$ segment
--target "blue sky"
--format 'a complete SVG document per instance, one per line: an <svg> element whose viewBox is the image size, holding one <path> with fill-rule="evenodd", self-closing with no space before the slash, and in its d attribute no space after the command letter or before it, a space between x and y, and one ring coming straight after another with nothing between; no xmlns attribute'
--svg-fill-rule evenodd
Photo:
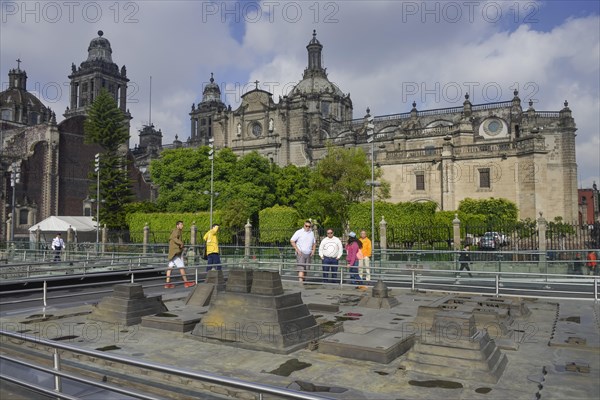
<svg viewBox="0 0 600 400"><path fill-rule="evenodd" d="M78 66L87 56L87 46L100 29L112 45L114 61L120 66L125 64L131 81L128 103L132 116L132 146L137 142L139 129L148 122L149 79L152 75L152 122L163 131L164 143L171 143L176 135L184 141L189 135L189 113L192 104L201 100L202 90L212 71L223 92L223 100L235 108L244 92L255 86L249 83L259 79L261 88L273 92L275 101L300 80L307 62L306 49L314 28L323 46L323 59L331 80L353 99L355 119L362 117L369 106L375 115L407 112L414 100L420 110L460 105L468 91L474 104L510 100L514 89L518 89L524 106L530 98L537 110L558 111L567 99L578 127L577 156L580 185L590 187L593 181L600 182L600 9L597 1L426 1L228 1L168 1L74 2L71 10L62 2L0 1L0 83L6 88L8 70L15 67L17 57L28 74L28 88L35 93L60 116L68 105L68 76L72 61Z"/></svg>

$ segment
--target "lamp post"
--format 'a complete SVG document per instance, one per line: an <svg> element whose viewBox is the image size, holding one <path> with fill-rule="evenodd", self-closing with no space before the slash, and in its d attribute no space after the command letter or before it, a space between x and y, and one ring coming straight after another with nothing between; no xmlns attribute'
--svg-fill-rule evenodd
<svg viewBox="0 0 600 400"><path fill-rule="evenodd" d="M214 137L210 137L208 140L209 144L209 159L211 162L211 170L210 187L210 191L204 191L204 194L210 194L210 198L209 229L212 228L213 222L213 197L219 194L214 192Z"/></svg>
<svg viewBox="0 0 600 400"><path fill-rule="evenodd" d="M374 117L370 115L370 110L371 109L367 108L366 120L367 120L366 130L367 136L367 143L371 143L371 180L367 182L367 186L371 186L371 233L374 244L375 242L375 216L374 209L375 187L380 185L380 183L375 181L374 176L374 122ZM374 255L375 253L373 245L373 250L371 256L371 262L374 262L375 258Z"/></svg>
<svg viewBox="0 0 600 400"><path fill-rule="evenodd" d="M11 227L10 238L11 242L14 242L14 235L16 223L15 222L15 216L16 188L16 184L20 182L20 162L13 162L11 166L11 176L12 198L11 221Z"/></svg>

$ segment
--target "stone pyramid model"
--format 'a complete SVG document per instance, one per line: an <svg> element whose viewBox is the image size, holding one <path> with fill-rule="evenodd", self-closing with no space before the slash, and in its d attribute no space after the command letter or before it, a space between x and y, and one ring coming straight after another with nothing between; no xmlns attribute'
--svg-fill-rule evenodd
<svg viewBox="0 0 600 400"><path fill-rule="evenodd" d="M394 307L399 304L398 300L394 297L389 297L389 290L387 286L383 280L378 280L374 287L372 288L370 296L366 296L362 297L358 305L360 307L364 307L378 309L389 309Z"/></svg>
<svg viewBox="0 0 600 400"><path fill-rule="evenodd" d="M489 383L496 383L504 372L508 361L506 355L502 353L485 330L476 331L475 320L473 314L457 311L441 311L435 314L432 330L424 332L407 355L404 365L407 371L422 373L439 377L473 380Z"/></svg>
<svg viewBox="0 0 600 400"><path fill-rule="evenodd" d="M113 287L113 294L102 299L98 304L93 307L92 312L88 317L88 319L118 324L124 326L136 325L141 323L141 317L167 311L167 308L162 301L162 296L148 296L144 295L142 284L130 283L126 284L118 284Z"/></svg>
<svg viewBox="0 0 600 400"><path fill-rule="evenodd" d="M307 306L303 303L300 292L284 293L280 274L276 271L244 269L231 269L229 275L225 291L217 292L215 297L211 300L209 310L192 332L192 336L200 340L220 343L255 350L260 350L286 354L306 346L310 341L315 340L320 336L320 329L314 317L310 314Z"/></svg>

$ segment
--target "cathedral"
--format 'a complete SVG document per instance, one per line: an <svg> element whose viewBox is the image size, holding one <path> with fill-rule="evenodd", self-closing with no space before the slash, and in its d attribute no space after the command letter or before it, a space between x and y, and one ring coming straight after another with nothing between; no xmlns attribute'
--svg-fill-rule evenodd
<svg viewBox="0 0 600 400"><path fill-rule="evenodd" d="M256 86L242 96L240 105L234 109L222 101L220 89L213 76L203 90L201 102L191 105L189 137L183 141L177 136L172 144L162 145L163 133L152 125L146 126L139 132L139 144L133 149L122 148L135 166L129 170L137 200L152 200L155 195L150 179L148 165L166 148L202 146L213 140L216 149L228 147L240 156L254 150L278 165L314 166L325 155L329 144L346 148L360 147L383 170L383 178L391 184L391 202L434 201L440 210L455 210L463 199L505 198L517 204L520 218L536 218L541 215L550 220L559 215L568 223L578 220L577 169L575 154L576 126L567 102L558 111L536 111L531 100L525 109L516 90L511 100L472 105L467 94L461 106L419 111L413 101L411 111L372 117L368 108L364 116L354 119L352 99L330 80L322 62L323 46L314 33L307 46L307 64L300 82L286 95L275 100L272 94ZM9 71L9 86L0 96L0 224L3 241L10 236L13 218L15 237L27 237L29 227L52 215L74 216L93 215L94 205L88 194L88 176L95 154L102 150L97 146L84 144L83 124L87 108L103 87L111 93L128 122L131 118L127 106L127 70L113 62L111 45L100 30L88 47L88 58L77 66L72 63L70 74L70 103L61 122L57 123L55 113L27 90L27 75L17 59L17 66Z"/></svg>
<svg viewBox="0 0 600 400"><path fill-rule="evenodd" d="M0 93L0 211L0 235L3 240L12 238L28 238L30 227L50 216L93 216L96 208L88 194L89 181L88 175L93 166L94 156L102 151L101 147L84 143L84 123L86 116L86 110L103 87L113 95L119 107L125 114L127 124L131 118L126 107L128 77L124 66L119 69L112 59L112 49L109 41L103 37L103 31L98 31L98 37L91 40L88 49L88 58L77 67L72 63L70 78L70 104L64 114L65 119L57 124L55 113L27 90L27 75L20 65L21 61L17 59L17 67L10 70L8 89ZM136 168L130 168L129 173L135 195L140 200L151 199L151 188ZM126 145L122 154L134 160Z"/></svg>
<svg viewBox="0 0 600 400"><path fill-rule="evenodd" d="M243 95L240 106L234 109L222 102L220 89L212 76L203 91L202 100L197 104L192 104L190 114L190 136L184 143L178 139L166 148L206 145L212 137L216 148L230 147L239 156L255 150L278 165L312 166L326 154L328 143L346 148L361 147L370 158L372 146L368 141L367 122L371 119L374 126L373 145L375 162L383 169L383 179L391 183L391 202L434 201L440 210L456 210L462 199L506 198L518 206L520 218L538 218L540 214L549 219L560 215L564 221L575 222L578 217L577 190L577 166L575 156L575 138L576 126L566 100L559 111L536 111L531 100L525 110L516 90L513 98L507 101L472 105L467 94L461 106L429 110L418 110L414 101L410 111L391 115L371 116L369 109L364 117L354 119L351 97L330 81L322 62L323 47L314 33L306 48L308 58L302 79L288 94L275 101L272 94L257 87ZM162 147L162 133L148 126L140 134L140 147L133 151L137 162L146 168L152 158L157 157Z"/></svg>

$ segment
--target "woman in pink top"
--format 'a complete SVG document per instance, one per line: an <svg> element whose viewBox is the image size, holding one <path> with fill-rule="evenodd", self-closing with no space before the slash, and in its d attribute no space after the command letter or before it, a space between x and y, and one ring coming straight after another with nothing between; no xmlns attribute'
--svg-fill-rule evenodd
<svg viewBox="0 0 600 400"><path fill-rule="evenodd" d="M350 277L350 284L363 285L362 280L358 272L358 261L357 254L360 248L362 248L362 243L357 238L355 232L350 232L346 247L347 257L346 255L347 266L349 267Z"/></svg>

